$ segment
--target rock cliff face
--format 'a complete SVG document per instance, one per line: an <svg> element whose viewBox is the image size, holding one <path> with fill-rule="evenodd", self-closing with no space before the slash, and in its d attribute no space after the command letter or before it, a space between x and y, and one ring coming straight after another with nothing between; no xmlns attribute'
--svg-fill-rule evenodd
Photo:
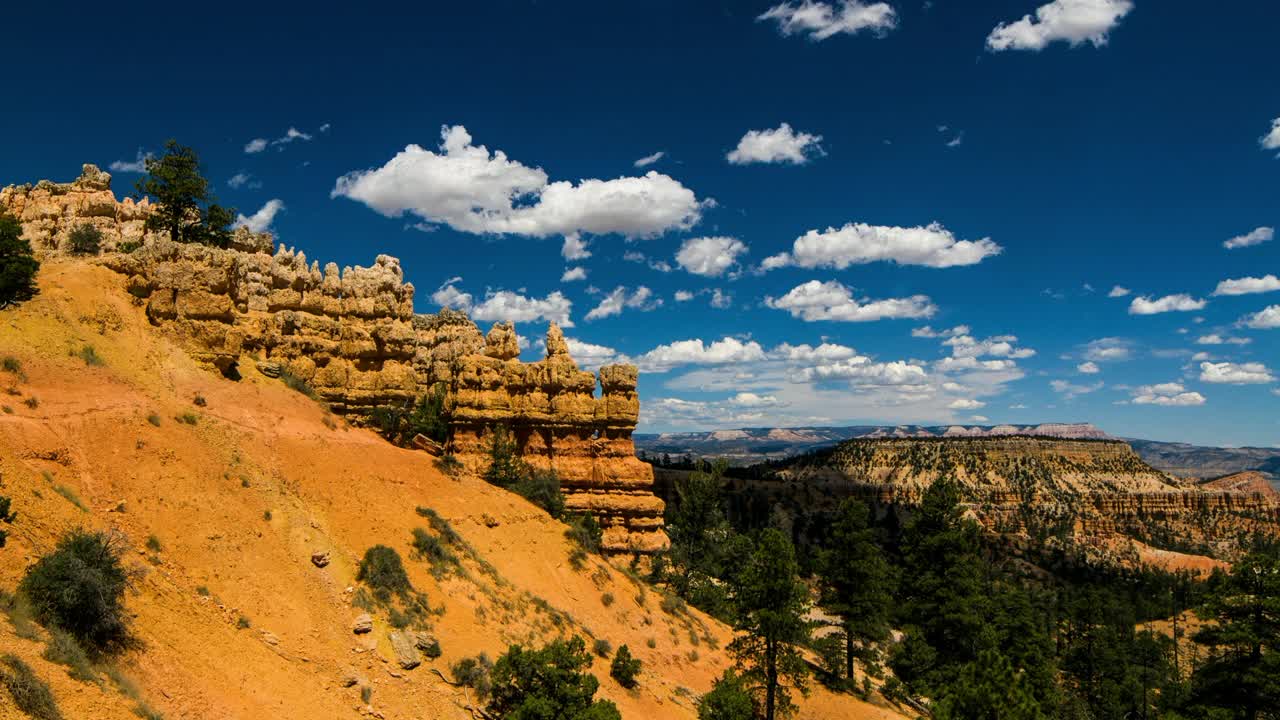
<svg viewBox="0 0 1280 720"><path fill-rule="evenodd" d="M1032 437L848 440L834 448L794 460L775 474L773 480L796 491L865 497L885 507L916 505L929 485L945 477L958 482L976 517L988 528L1002 533L1042 533L1096 544L1119 538L1132 538L1154 548L1229 556L1240 533L1261 532L1280 536L1280 497L1263 482L1223 481L1198 486L1160 472L1146 464L1127 444L1119 441L1059 439Z"/></svg>
<svg viewBox="0 0 1280 720"><path fill-rule="evenodd" d="M650 553L668 546L662 527L663 502L652 494L653 470L635 457L631 436L638 418L637 369L631 365L601 367L598 380L602 393L596 397L597 376L579 370L558 327L552 324L547 336L547 358L536 363L521 363L514 327L500 322L485 336L465 314L445 309L436 315L415 315L413 285L405 282L398 259L380 254L370 268L309 264L304 253L273 245L272 236L237 229L230 249L178 243L144 230L145 219L154 207L146 199L117 201L110 189L110 175L88 164L75 182L6 187L0 191L0 208L18 217L34 250L46 260L68 254L67 237L73 228L88 223L103 233L102 264L126 276L126 288L141 303L150 322L200 360L235 378L248 360L271 377L287 374L309 386L333 411L361 421L376 407L406 404L437 384L444 384L452 422L451 452L473 473L485 468L488 432L494 425L510 426L528 463L554 469L561 479L570 511L593 513L605 528L604 548L613 554Z"/></svg>

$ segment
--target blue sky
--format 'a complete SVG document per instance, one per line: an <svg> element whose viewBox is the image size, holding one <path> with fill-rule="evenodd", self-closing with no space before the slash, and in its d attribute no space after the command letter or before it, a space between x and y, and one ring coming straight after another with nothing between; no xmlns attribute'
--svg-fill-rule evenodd
<svg viewBox="0 0 1280 720"><path fill-rule="evenodd" d="M6 82L0 121L0 183L72 178L83 161L110 167L122 195L138 176L128 166L172 137L198 149L221 200L316 260L369 265L379 252L400 257L422 313L452 301L484 320L513 317L534 359L548 318L563 320L582 360L639 362L644 430L811 424L1090 421L1121 435L1218 444L1280 445L1280 241L1269 238L1280 221L1280 61L1273 49L1280 8L1273 3L1086 0L780 3L726 2L421 4L409 10L370 5L338 11L220 5L216 15L174 16L174 6L84 9L55 18L31 4L7 9Z"/></svg>

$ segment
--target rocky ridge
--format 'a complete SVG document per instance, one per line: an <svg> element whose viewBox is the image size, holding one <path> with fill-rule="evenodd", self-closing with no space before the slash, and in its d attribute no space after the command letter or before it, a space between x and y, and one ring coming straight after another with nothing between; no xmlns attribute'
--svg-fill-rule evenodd
<svg viewBox="0 0 1280 720"><path fill-rule="evenodd" d="M118 201L110 189L111 175L87 164L72 183L42 182L0 189L0 207L17 217L38 256L55 261L70 254L67 239L73 228L88 223L103 233L101 264L125 276L125 287L143 308L148 320L197 359L235 378L250 361L258 372L307 386L334 411L358 422L378 407L405 405L438 383L444 385L453 428L447 447L473 473L483 468L487 429L499 424L510 426L528 463L554 469L562 480L569 510L593 513L605 528L605 549L614 554L649 553L667 547L662 527L663 502L652 494L652 469L635 458L631 435L638 419L637 369L629 365L605 366L597 375L577 369L558 326L548 328L546 360L522 364L513 327L499 323L485 336L465 314L446 309L435 315L417 315L413 308L414 291L396 258L379 254L371 267L321 266L298 250L274 246L271 234L236 229L229 248L177 243L144 229L146 218L156 208L147 199ZM598 381L603 394L593 394Z"/></svg>

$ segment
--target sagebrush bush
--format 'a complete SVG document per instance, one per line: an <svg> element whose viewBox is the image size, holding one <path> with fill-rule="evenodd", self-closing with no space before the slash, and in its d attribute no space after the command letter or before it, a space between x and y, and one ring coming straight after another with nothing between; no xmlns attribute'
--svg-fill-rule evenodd
<svg viewBox="0 0 1280 720"><path fill-rule="evenodd" d="M565 532L566 537L572 541L583 550L590 553L599 553L601 548L603 531L599 524L591 514L580 514L568 519L569 529Z"/></svg>
<svg viewBox="0 0 1280 720"><path fill-rule="evenodd" d="M129 575L122 564L120 542L105 533L76 530L65 535L58 543L54 551L39 560L28 569L18 588L29 603L36 620L45 626L56 626L70 634L91 654L114 652L127 646L130 640L123 601L125 591L129 584Z"/></svg>
<svg viewBox="0 0 1280 720"><path fill-rule="evenodd" d="M453 664L450 670L457 683L475 690L478 697L482 699L489 695L491 688L491 681L490 677L493 667L493 661L483 652L478 656L464 658Z"/></svg>
<svg viewBox="0 0 1280 720"><path fill-rule="evenodd" d="M72 254L81 255L96 255L100 252L102 240L102 233L95 226L85 223L73 228L68 237L69 249Z"/></svg>
<svg viewBox="0 0 1280 720"><path fill-rule="evenodd" d="M97 682L98 678L88 654L75 638L69 634L57 628L51 628L49 642L42 656L44 659L67 667L69 676L83 682Z"/></svg>
<svg viewBox="0 0 1280 720"><path fill-rule="evenodd" d="M367 550L358 568L357 581L365 583L371 588L376 599L386 603L392 595L402 595L410 592L412 588L400 556L394 549L383 545L375 545Z"/></svg>
<svg viewBox="0 0 1280 720"><path fill-rule="evenodd" d="M608 640L601 638L597 638L593 644L593 651L601 657L606 658L612 653L612 648L611 644Z"/></svg>
<svg viewBox="0 0 1280 720"><path fill-rule="evenodd" d="M0 669L0 683L7 688L15 706L22 712L36 720L63 720L55 699L47 684L42 681L27 664L13 654L6 654L0 661L4 667Z"/></svg>

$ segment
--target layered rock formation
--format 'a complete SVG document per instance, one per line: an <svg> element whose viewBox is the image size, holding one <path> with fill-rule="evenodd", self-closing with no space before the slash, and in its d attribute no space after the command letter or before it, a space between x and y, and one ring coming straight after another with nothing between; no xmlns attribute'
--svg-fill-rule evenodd
<svg viewBox="0 0 1280 720"><path fill-rule="evenodd" d="M611 554L652 553L668 545L662 526L663 503L652 492L652 469L635 457L631 436L638 418L637 369L630 365L602 367L598 380L602 393L596 397L597 376L577 369L558 326L550 326L546 360L521 364L514 327L496 324L486 338L465 314L446 309L435 315L415 315L413 285L405 282L398 259L380 254L371 267L321 266L294 249L274 248L271 236L238 229L228 249L177 243L145 230L145 219L155 209L146 199L117 201L110 189L110 175L88 164L75 182L6 187L0 193L0 208L18 217L34 250L45 259L69 254L67 239L73 228L90 223L102 233L102 263L125 276L127 290L140 300L149 321L199 359L235 378L249 359L264 373L306 385L334 411L360 421L377 407L403 406L438 384L444 384L453 429L448 447L470 472L480 472L487 462L487 435L496 424L510 427L524 458L532 465L554 469L562 480L569 511L593 513L604 527L604 546Z"/></svg>

